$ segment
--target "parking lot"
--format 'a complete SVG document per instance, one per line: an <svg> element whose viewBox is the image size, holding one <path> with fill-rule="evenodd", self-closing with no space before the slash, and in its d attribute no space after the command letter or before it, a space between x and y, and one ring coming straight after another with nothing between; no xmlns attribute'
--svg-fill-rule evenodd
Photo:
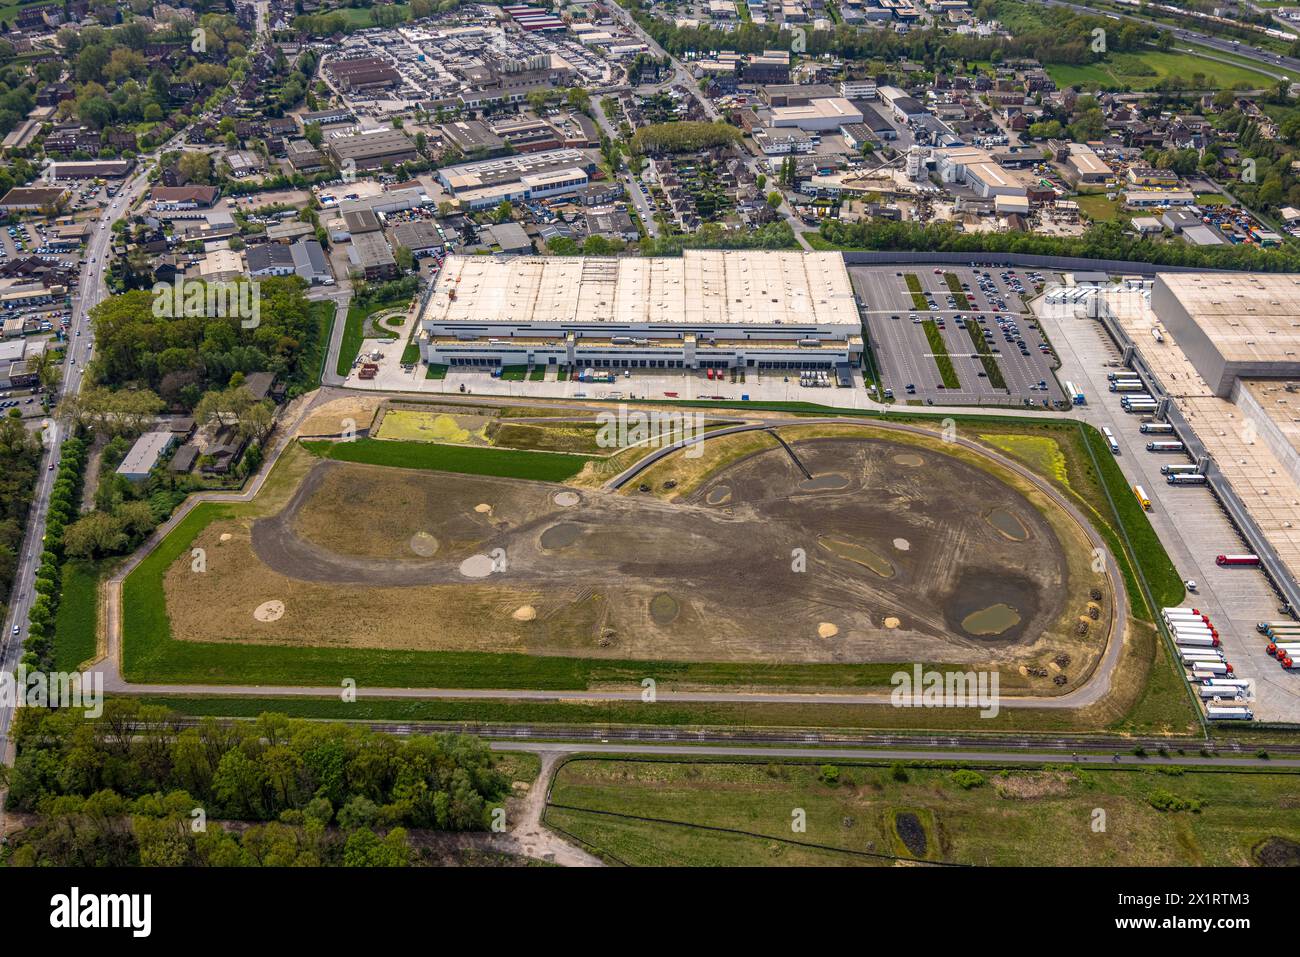
<svg viewBox="0 0 1300 957"><path fill-rule="evenodd" d="M1053 372L1056 360L1034 317L1024 311L1022 295L1033 295L1033 283L1045 280L1040 274L992 267L912 265L849 268L884 387L896 401L914 404L1049 405L1067 400ZM933 321L950 359L958 383L945 386L926 332L926 320ZM996 385L971 336L974 331L985 344L993 365L1006 387ZM914 277L921 305L909 285L909 277ZM959 290L949 288L950 274Z"/></svg>

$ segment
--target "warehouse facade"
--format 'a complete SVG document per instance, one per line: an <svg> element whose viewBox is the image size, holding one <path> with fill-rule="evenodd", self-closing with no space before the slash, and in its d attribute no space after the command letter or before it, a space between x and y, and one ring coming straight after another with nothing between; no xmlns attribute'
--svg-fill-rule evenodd
<svg viewBox="0 0 1300 957"><path fill-rule="evenodd" d="M1150 304L1216 397L1229 397L1238 378L1300 378L1300 277L1289 274L1220 273L1162 273L1156 276Z"/></svg>
<svg viewBox="0 0 1300 957"><path fill-rule="evenodd" d="M862 328L852 286L841 256L837 253L687 250L681 257L449 257L423 310L419 341L422 359L429 364L482 367L536 365L576 368L708 369L842 369L860 364L863 349Z"/></svg>

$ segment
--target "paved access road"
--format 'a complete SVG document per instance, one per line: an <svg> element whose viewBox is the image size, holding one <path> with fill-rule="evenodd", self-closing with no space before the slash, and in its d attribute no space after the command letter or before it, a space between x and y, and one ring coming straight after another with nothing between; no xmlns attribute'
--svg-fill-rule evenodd
<svg viewBox="0 0 1300 957"><path fill-rule="evenodd" d="M112 223L128 213L149 187L148 174L153 163L164 153L182 147L188 132L188 126L155 150L138 158L137 172L103 210L93 225L77 290L74 297L61 390L63 396L78 394L83 384L86 365L93 356L94 338L87 314L109 295L105 282L112 239ZM49 498L68 423L66 419L51 419L44 430L46 451L44 462L47 466L39 473L14 583L14 598L0 638L0 669L11 671L21 658L26 625L33 597L35 573L43 546ZM5 704L0 707L0 760L7 756L9 748L8 732L13 718L12 704ZM265 40L267 0L259 0L256 45L260 46Z"/></svg>
<svg viewBox="0 0 1300 957"><path fill-rule="evenodd" d="M882 748L878 749L819 747L800 748L719 746L706 744L687 745L494 741L489 745L492 750L506 752L628 755L706 757L751 757L766 760L777 758L823 761L827 759L879 761L892 760L986 763L995 765L1022 764L1067 763L1060 753L1024 751L1010 752L989 749L965 751ZM1300 768L1300 758L1262 758L1254 756L1204 756L1196 755L1173 758L1159 763L1197 767L1255 768ZM1070 756L1069 763L1107 767L1120 766L1147 766L1158 763L1153 759L1121 754L1091 754L1085 752Z"/></svg>

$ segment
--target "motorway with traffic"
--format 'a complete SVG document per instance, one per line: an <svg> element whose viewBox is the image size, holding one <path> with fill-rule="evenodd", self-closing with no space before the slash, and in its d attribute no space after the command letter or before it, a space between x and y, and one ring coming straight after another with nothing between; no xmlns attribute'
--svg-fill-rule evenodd
<svg viewBox="0 0 1300 957"><path fill-rule="evenodd" d="M1300 59L1286 55L1269 53L1255 48L1244 42L1225 39L1139 16L1062 0L1043 0L1047 5L1069 9L1078 13L1127 20L1156 28L1162 31L1171 33L1175 39L1198 44L1220 52L1268 66L1278 67L1291 72L1280 74L1264 70L1277 78L1291 79L1300 76Z"/></svg>

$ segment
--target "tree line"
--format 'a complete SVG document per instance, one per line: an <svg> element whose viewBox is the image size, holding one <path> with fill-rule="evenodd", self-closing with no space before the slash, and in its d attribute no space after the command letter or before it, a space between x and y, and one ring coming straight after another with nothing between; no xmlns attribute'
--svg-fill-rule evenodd
<svg viewBox="0 0 1300 957"><path fill-rule="evenodd" d="M1162 265L1250 271L1289 272L1300 270L1300 252L1288 246L1266 250L1252 246L1195 247L1179 243L1165 243L1128 235L1120 222L1095 223L1081 237L1060 237L1017 232L999 233L963 233L946 223L919 224L882 221L865 221L851 224L827 220L821 224L821 237L840 249L977 253L999 252L1131 261Z"/></svg>
<svg viewBox="0 0 1300 957"><path fill-rule="evenodd" d="M406 828L458 831L486 830L508 794L509 782L496 768L484 742L466 735L392 736L361 727L293 719L266 713L254 721L223 724L211 719L183 728L174 712L131 699L111 698L99 718L87 719L80 710L19 709L13 733L18 756L8 775L10 810L39 815L36 825L10 840L8 862L77 865L248 865L403 864L411 858ZM255 822L252 827L222 828L220 820Z"/></svg>
<svg viewBox="0 0 1300 957"><path fill-rule="evenodd" d="M34 492L42 450L40 440L27 430L16 408L0 420L0 621L7 614L30 506Z"/></svg>

